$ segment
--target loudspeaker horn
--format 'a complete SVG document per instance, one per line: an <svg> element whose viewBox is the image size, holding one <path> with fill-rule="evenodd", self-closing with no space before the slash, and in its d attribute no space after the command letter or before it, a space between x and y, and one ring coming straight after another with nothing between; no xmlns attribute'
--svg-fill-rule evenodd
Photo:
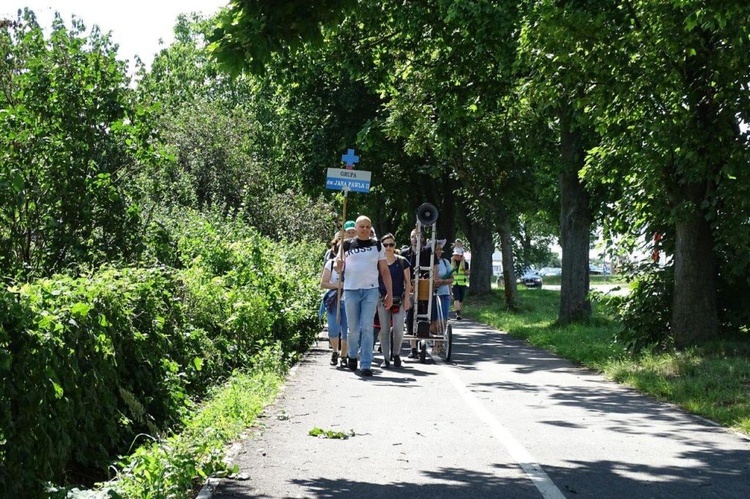
<svg viewBox="0 0 750 499"><path fill-rule="evenodd" d="M437 221L438 217L438 211L436 207L430 203L422 203L417 210L417 220L424 225L432 225Z"/></svg>

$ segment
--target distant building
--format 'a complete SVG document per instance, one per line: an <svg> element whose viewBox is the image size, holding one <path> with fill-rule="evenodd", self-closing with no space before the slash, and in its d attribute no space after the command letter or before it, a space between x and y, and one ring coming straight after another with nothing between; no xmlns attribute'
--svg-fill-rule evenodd
<svg viewBox="0 0 750 499"><path fill-rule="evenodd" d="M503 272L502 257L502 253L496 250L492 255L492 268L493 276L497 277L501 277Z"/></svg>

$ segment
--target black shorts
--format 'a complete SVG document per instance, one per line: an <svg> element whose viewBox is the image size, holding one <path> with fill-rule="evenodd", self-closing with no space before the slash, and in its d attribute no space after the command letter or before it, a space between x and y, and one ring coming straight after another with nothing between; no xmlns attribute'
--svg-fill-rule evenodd
<svg viewBox="0 0 750 499"><path fill-rule="evenodd" d="M453 285L453 289L452 287L453 293L454 301L462 302L464 301L465 293L467 286L461 285Z"/></svg>

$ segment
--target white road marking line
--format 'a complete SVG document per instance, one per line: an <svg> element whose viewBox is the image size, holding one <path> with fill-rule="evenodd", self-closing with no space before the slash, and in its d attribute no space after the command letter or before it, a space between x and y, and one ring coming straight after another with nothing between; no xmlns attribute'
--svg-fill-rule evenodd
<svg viewBox="0 0 750 499"><path fill-rule="evenodd" d="M521 467L545 499L565 499L564 495L544 471L532 456L503 426L481 403L474 395L461 381L452 369L444 363L439 363L440 367L452 384L481 420L487 424L512 457Z"/></svg>

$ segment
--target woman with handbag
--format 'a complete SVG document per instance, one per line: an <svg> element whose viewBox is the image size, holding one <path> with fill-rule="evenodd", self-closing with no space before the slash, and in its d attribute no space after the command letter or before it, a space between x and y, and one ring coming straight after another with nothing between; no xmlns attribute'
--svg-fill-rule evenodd
<svg viewBox="0 0 750 499"><path fill-rule="evenodd" d="M329 341L333 350L330 362L332 366L337 366L340 358L342 367L346 367L348 359L347 340L348 327L345 309L344 297L341 278L335 267L335 259L330 259L325 262L321 276L321 288L328 290L323 297L323 303L327 320ZM338 245L340 241L340 231L334 239L332 247L334 256L338 251Z"/></svg>
<svg viewBox="0 0 750 499"><path fill-rule="evenodd" d="M378 302L378 316L381 327L380 332L380 340L383 358L382 367L386 368L390 367L391 356L395 367L401 367L400 350L403 342L405 313L410 308L411 280L411 274L409 261L396 253L395 237L389 233L382 237L380 241L385 250L386 260L391 277L393 297L393 305L387 309L384 304L386 289L381 276L379 283L380 298ZM391 345L391 325L393 329L393 345Z"/></svg>

